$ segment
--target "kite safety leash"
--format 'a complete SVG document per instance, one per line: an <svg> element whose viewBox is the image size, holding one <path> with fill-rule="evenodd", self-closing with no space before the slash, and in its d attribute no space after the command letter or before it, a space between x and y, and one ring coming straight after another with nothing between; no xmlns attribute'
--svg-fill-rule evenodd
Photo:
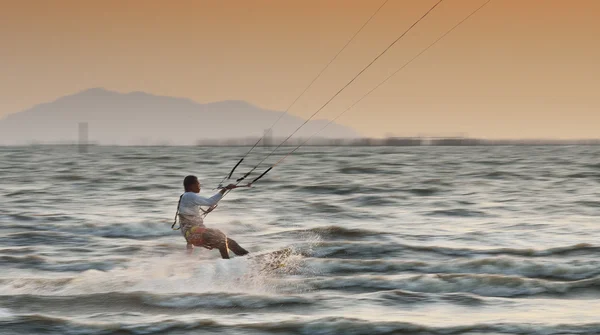
<svg viewBox="0 0 600 335"><path fill-rule="evenodd" d="M179 215L179 209L181 202L182 198L184 194L182 194L179 199L175 216L174 221L171 227L172 230L178 230L182 227L181 226L174 228L177 223L178 213Z"/></svg>

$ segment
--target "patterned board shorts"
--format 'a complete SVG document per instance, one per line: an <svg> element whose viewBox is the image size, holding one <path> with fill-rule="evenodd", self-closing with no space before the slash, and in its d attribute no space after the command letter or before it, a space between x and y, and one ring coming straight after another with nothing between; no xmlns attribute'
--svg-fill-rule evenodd
<svg viewBox="0 0 600 335"><path fill-rule="evenodd" d="M208 249L219 248L223 246L227 247L227 238L224 233L217 229L208 228L196 226L193 226L185 231L184 236L187 242L192 244L195 246L204 247Z"/></svg>
<svg viewBox="0 0 600 335"><path fill-rule="evenodd" d="M204 226L202 217L185 215L179 214L182 233L188 243L210 249L216 248L227 247L227 238L225 234L218 229L208 228Z"/></svg>

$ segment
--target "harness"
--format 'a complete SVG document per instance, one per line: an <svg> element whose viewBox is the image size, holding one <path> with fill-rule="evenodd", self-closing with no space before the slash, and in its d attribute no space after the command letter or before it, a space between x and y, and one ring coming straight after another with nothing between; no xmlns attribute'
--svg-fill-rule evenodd
<svg viewBox="0 0 600 335"><path fill-rule="evenodd" d="M204 238L204 233L206 232L207 228L204 227L194 226L187 231L184 236L189 244L192 240L195 242L194 245L198 245L210 250L214 249L216 247L212 245L214 241L206 241ZM175 227L178 218L181 201L184 194L182 194L179 199L176 212L173 223L170 229L177 230L181 230L181 223L176 229ZM217 205L214 205L205 210L199 207L203 214L201 215L203 218L217 207ZM227 237L228 236L224 235L224 240L225 248L228 249L228 244Z"/></svg>
<svg viewBox="0 0 600 335"><path fill-rule="evenodd" d="M176 213L174 219L174 221L171 227L172 230L178 230L182 227L181 226L180 224L179 227L175 228L176 223L177 225L177 220L180 206L182 198L185 193L181 195L178 202ZM205 210L200 207L199 206L200 212L201 210L203 214L201 215L203 218L215 209L218 205L219 204L212 206Z"/></svg>

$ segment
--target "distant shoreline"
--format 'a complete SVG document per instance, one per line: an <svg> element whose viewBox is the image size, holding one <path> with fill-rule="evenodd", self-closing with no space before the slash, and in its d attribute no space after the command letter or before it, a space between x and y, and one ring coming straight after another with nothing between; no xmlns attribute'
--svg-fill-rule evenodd
<svg viewBox="0 0 600 335"><path fill-rule="evenodd" d="M512 139L502 140L467 138L445 138L409 137L403 138L396 137L380 139L369 138L351 139L313 139L302 145L307 139L292 139L280 147L295 147L299 145L313 147L408 147L471 146L591 146L600 145L600 139L560 140L538 139ZM188 145L172 144L163 142L151 143L147 141L140 141L140 143L122 144L108 144L91 142L87 144L83 144L71 142L53 143L35 143L12 145L0 145L2 147L60 146L96 146L109 147L113 146L124 147L218 147L251 147L259 140L256 138L244 139L208 140L200 140L195 144ZM259 143L257 147L276 147L284 140L270 139L266 142Z"/></svg>

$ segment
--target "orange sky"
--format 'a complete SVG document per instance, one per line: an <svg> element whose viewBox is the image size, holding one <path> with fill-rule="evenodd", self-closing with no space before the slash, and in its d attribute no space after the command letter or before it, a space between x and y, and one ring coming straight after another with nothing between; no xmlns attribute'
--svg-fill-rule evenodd
<svg viewBox="0 0 600 335"><path fill-rule="evenodd" d="M0 0L0 117L89 87L101 87L122 92L143 91L156 94L186 97L202 102L230 99L246 100L259 106L279 110L284 110L382 2L349 0L194 1L106 0L70 1ZM600 138L600 20L600 0L493 0L490 4L339 120L367 136L453 135L458 134L491 138ZM436 0L391 0L290 113L303 117L310 115L431 6ZM486 0L446 0L408 35L376 63L320 115L328 119L336 115Z"/></svg>

